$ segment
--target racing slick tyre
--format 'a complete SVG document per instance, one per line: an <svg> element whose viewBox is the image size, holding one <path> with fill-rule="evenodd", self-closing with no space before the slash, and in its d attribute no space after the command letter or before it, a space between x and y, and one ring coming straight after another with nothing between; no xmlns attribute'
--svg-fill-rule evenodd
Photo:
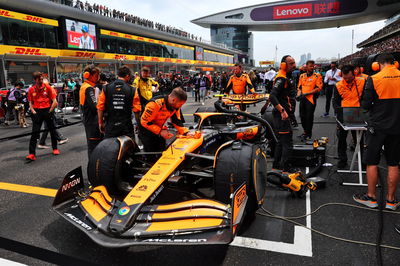
<svg viewBox="0 0 400 266"><path fill-rule="evenodd" d="M237 141L233 142L229 142L223 145L216 155L216 163L214 171L215 185L215 199L226 204L231 203L230 195L244 182L246 183L248 200L246 207L246 216L250 218L254 217L256 211L263 201L265 192L267 167L267 161L264 146L257 144L250 143L242 141Z"/></svg>
<svg viewBox="0 0 400 266"><path fill-rule="evenodd" d="M129 185L124 181L129 177L133 176L126 162L130 158L132 157L137 146L131 138L126 136L122 136L117 138L107 138L100 142L93 151L89 159L88 168L88 178L92 186L104 185L109 193L115 195L128 193L130 189Z"/></svg>

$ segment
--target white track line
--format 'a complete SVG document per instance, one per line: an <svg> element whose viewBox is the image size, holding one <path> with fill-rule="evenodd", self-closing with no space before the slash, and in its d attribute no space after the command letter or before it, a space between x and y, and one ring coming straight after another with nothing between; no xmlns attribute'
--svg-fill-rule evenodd
<svg viewBox="0 0 400 266"><path fill-rule="evenodd" d="M243 247L261 250L271 251L281 253L303 256L312 257L312 235L311 231L307 229L300 226L294 226L294 243L288 243L273 241L244 237L236 236L234 240L230 245L239 247ZM310 190L306 194L306 213L310 213L311 209ZM306 219L306 226L311 228L311 216L309 215ZM306 173L309 173L309 168L306 166Z"/></svg>

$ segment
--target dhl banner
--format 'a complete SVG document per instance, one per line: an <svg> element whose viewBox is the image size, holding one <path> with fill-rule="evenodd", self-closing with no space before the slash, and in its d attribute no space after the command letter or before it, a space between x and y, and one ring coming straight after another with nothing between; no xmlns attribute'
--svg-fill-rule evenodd
<svg viewBox="0 0 400 266"><path fill-rule="evenodd" d="M21 20L36 23L49 25L58 27L59 25L57 20L50 19L36 16L29 15L12 11L7 10L3 9L0 9L0 16L3 17L7 18Z"/></svg>
<svg viewBox="0 0 400 266"><path fill-rule="evenodd" d="M45 56L54 57L70 57L92 59L99 59L120 60L139 61L154 62L173 63L180 64L203 65L229 66L233 66L233 64L213 62L193 60L170 58L153 57L145 56L131 55L115 54L109 53L88 51L66 50L49 49L41 48L24 47L4 45L0 45L0 54L29 55Z"/></svg>
<svg viewBox="0 0 400 266"><path fill-rule="evenodd" d="M121 33L113 31L102 29L100 31L101 36L102 35L112 36L115 37L129 39L134 40L141 41L145 42L158 44L171 46L181 48L192 50L194 50L194 47L187 46L173 43L168 42L154 39L138 36L129 34Z"/></svg>
<svg viewBox="0 0 400 266"><path fill-rule="evenodd" d="M209 50L206 50L205 48L204 52L215 54L220 55L231 57L233 57L233 55L227 54L222 53Z"/></svg>

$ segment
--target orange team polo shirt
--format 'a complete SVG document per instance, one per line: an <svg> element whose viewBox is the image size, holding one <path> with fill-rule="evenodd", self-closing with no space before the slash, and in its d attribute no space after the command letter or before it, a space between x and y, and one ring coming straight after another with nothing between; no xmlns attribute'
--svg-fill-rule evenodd
<svg viewBox="0 0 400 266"><path fill-rule="evenodd" d="M36 85L30 87L28 93L28 98L29 102L32 102L32 105L34 109L41 109L50 108L53 100L56 98L56 94L53 88L49 85L47 85L43 83L41 87L39 87Z"/></svg>

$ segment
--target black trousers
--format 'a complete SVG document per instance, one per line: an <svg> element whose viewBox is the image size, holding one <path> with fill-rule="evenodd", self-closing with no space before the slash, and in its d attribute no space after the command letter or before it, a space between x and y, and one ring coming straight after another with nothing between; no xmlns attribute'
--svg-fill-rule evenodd
<svg viewBox="0 0 400 266"><path fill-rule="evenodd" d="M199 89L194 89L195 97L195 102L199 101L200 103L200 100Z"/></svg>
<svg viewBox="0 0 400 266"><path fill-rule="evenodd" d="M314 118L314 114L316 107L316 100L314 105L308 100L305 97L301 99L299 109L301 122L306 136L311 137L312 135L312 131Z"/></svg>
<svg viewBox="0 0 400 266"><path fill-rule="evenodd" d="M329 114L331 104L332 100L333 93L335 85L327 85L325 89L326 100L325 109L325 113Z"/></svg>
<svg viewBox="0 0 400 266"><path fill-rule="evenodd" d="M139 139L141 140L145 152L161 152L165 150L166 148L166 140L162 137L153 133L142 127L140 127L139 130ZM155 155L148 155L150 156L146 156L150 162L155 162L159 156Z"/></svg>
<svg viewBox="0 0 400 266"><path fill-rule="evenodd" d="M84 124L87 142L88 152L88 157L89 159L92 152L98 144L102 141L103 137L104 136L100 133L99 128L97 121L93 122L95 123L88 124Z"/></svg>
<svg viewBox="0 0 400 266"><path fill-rule="evenodd" d="M50 133L51 137L52 147L53 149L57 149L57 141L55 129L54 124L52 120L54 115L53 113L49 113L49 108L46 108L42 109L35 109L36 113L35 115L32 115L32 120L33 124L32 129L32 133L29 145L29 154L35 154L36 149L37 139L39 138L40 132L41 127L44 121L47 123Z"/></svg>
<svg viewBox="0 0 400 266"><path fill-rule="evenodd" d="M49 127L48 127L46 122L44 122L44 131L41 136L39 142L40 145L44 145L46 144L46 140L49 132ZM56 119L54 115L52 115L52 120L54 128L55 128L56 136L57 141L59 141L63 139L64 137L56 128Z"/></svg>
<svg viewBox="0 0 400 266"><path fill-rule="evenodd" d="M279 169L287 172L290 168L289 160L291 156L293 148L293 135L289 119L283 121L279 113L273 113L274 125L277 134L278 142L275 148L273 168Z"/></svg>

